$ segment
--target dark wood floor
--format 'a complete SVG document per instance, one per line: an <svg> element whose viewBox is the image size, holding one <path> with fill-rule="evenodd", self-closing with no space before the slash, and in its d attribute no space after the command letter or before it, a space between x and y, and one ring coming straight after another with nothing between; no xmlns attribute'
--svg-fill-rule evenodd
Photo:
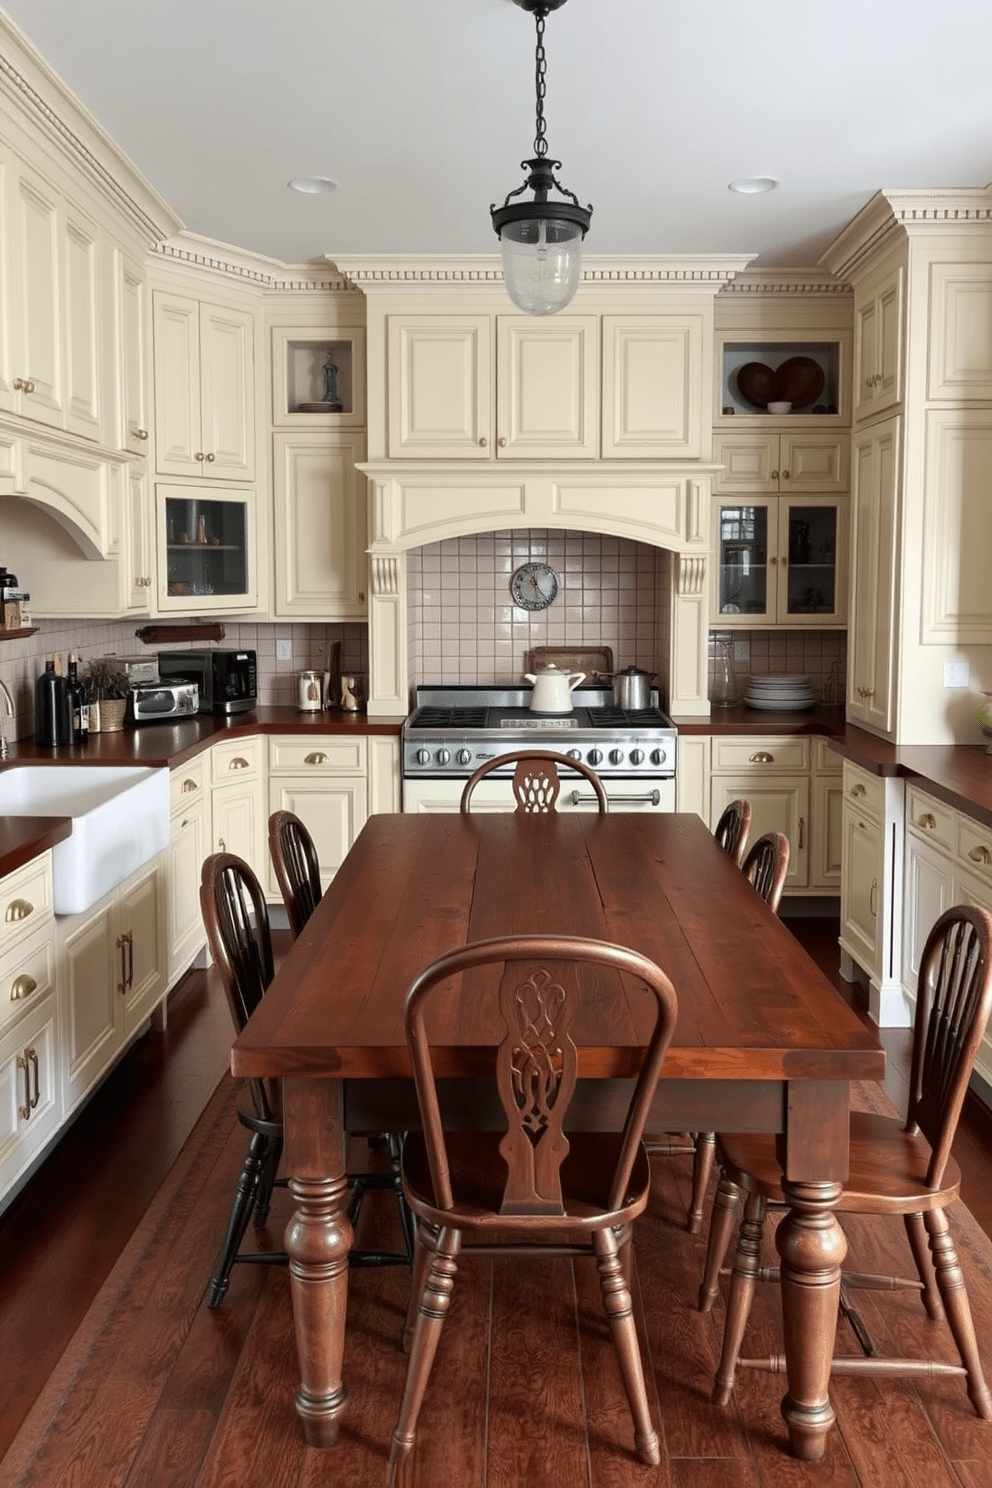
<svg viewBox="0 0 992 1488"><path fill-rule="evenodd" d="M0 1221L0 1356L4 1361L0 1425L0 1484L105 1488L202 1488L384 1484L386 1443L402 1384L403 1358L394 1345L405 1293L405 1271L355 1274L349 1318L350 1374L355 1396L336 1461L302 1447L291 1401L296 1381L285 1271L238 1267L225 1307L207 1314L201 1301L243 1147L231 1119L233 1087L210 1100L229 1062L230 1028L226 1008L210 977L192 973L173 995L167 1033L147 1035L136 1044L29 1186ZM695 1294L702 1248L681 1227L688 1170L683 1161L660 1161L651 1222L638 1232L639 1305L656 1391L653 1408L664 1425L667 1457L658 1471L641 1468L630 1453L629 1427L592 1285L579 1267L567 1286L547 1286L543 1270L467 1262L437 1366L437 1377L459 1385L435 1388L404 1488L460 1488L542 1483L599 1488L642 1482L677 1488L827 1483L836 1488L988 1484L992 1429L973 1419L957 1381L926 1384L838 1381L835 1395L844 1429L833 1434L827 1461L814 1470L786 1456L777 1408L782 1384L765 1375L747 1375L729 1412L715 1411L704 1397L718 1346L718 1314L707 1320L671 1297ZM957 1141L966 1201L987 1236L992 1234L992 1122L978 1105L969 1108ZM92 1305L110 1275L112 1289L133 1251L139 1266L164 1268L139 1304L100 1300L107 1316L96 1327ZM837 969L836 922L808 920L790 925L830 975ZM898 1104L904 1086L906 1034L887 1032L888 1092ZM58 1429L39 1439L36 1418L8 1452L38 1396L59 1418ZM870 1314L881 1334L917 1329L918 1319L900 1302L894 1313ZM765 1299L755 1314L762 1350L776 1351L774 1300ZM111 1448L125 1421L149 1416L117 1466ZM992 1267L977 1309L980 1339L992 1334ZM182 1149L205 1107L213 1125ZM646 1287L644 1276L671 1275L672 1292ZM64 1376L73 1361L72 1393L45 1382ZM100 1368L108 1370L95 1406Z"/></svg>

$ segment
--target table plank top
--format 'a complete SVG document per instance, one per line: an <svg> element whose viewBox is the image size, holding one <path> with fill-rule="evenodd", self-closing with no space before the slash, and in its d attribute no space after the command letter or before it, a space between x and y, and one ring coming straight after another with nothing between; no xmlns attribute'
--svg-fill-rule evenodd
<svg viewBox="0 0 992 1488"><path fill-rule="evenodd" d="M878 1079L884 1072L884 1055L873 1032L865 1027L718 845L698 816L686 814L557 814L544 817L484 814L378 815L370 818L232 1052L233 1074L387 1079L411 1074L402 1021L404 993L412 978L441 952L489 936L543 932L590 936L631 946L657 962L671 978L679 999L679 1020L665 1066L665 1079L779 1080ZM585 1024L575 1026L576 1041L588 1043L580 1073L601 1078L631 1074L646 1025L650 998L636 982L611 976L598 981ZM434 1038L448 1052L445 1073L470 1078L495 1036L473 1013L472 999L449 997Z"/></svg>

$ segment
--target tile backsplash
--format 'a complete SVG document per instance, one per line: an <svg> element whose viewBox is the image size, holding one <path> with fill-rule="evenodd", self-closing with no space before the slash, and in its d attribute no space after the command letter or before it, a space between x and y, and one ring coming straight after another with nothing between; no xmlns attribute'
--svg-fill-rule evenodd
<svg viewBox="0 0 992 1488"><path fill-rule="evenodd" d="M671 555L665 550L612 536L556 530L528 529L475 534L425 546L408 554L408 655L411 683L489 685L516 682L529 667L529 652L533 646L611 647L617 668L633 664L654 670L668 654ZM509 588L511 575L522 564L533 561L547 562L559 577L559 596L547 609L530 614L513 604Z"/></svg>
<svg viewBox="0 0 992 1488"><path fill-rule="evenodd" d="M335 641L341 641L341 671L368 674L367 625L360 623L338 624L270 624L223 619L225 637L218 645L232 649L254 649L257 654L259 700L262 705L296 705L298 671L307 669L326 670L329 651ZM135 621L38 621L36 635L0 642L0 677L11 691L15 705L15 726L5 725L8 738L32 737L34 730L34 683L39 672L43 670L45 653L60 652L66 660L70 651L80 656L80 671L92 657L111 653L132 656L146 656L169 646L147 646L135 636ZM276 638L291 641L290 660L276 660ZM193 643L179 643L178 650Z"/></svg>
<svg viewBox="0 0 992 1488"><path fill-rule="evenodd" d="M734 630L710 631L709 665L709 692L713 695L715 660L715 637L728 637L732 649L735 679L742 699L750 676L777 673L808 675L818 702L843 705L846 695L846 632L830 630Z"/></svg>

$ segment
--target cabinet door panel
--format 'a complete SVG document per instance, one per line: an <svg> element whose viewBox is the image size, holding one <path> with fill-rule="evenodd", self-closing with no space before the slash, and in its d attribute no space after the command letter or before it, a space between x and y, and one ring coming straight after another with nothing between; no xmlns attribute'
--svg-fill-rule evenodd
<svg viewBox="0 0 992 1488"><path fill-rule="evenodd" d="M781 488L785 494L812 493L847 493L849 486L849 443L847 438L809 434L783 435L780 444Z"/></svg>
<svg viewBox="0 0 992 1488"><path fill-rule="evenodd" d="M73 1108L102 1073L119 1043L122 1016L124 965L121 948L115 945L116 905L115 901L82 920L64 942L62 968L64 1023L64 1100L66 1112Z"/></svg>
<svg viewBox="0 0 992 1488"><path fill-rule="evenodd" d="M205 476L250 480L254 473L254 371L252 318L246 313L204 304L200 309L200 366L202 411L201 438Z"/></svg>
<svg viewBox="0 0 992 1488"><path fill-rule="evenodd" d="M811 889L835 892L840 888L842 876L844 790L842 776L813 776L812 787L812 828L811 833L812 849L810 861L809 885Z"/></svg>
<svg viewBox="0 0 992 1488"><path fill-rule="evenodd" d="M100 345L105 332L101 296L101 243L97 227L74 208L66 206L64 238L65 266L65 310L64 319L66 386L65 390L66 428L83 437L98 439L102 432L103 410Z"/></svg>
<svg viewBox="0 0 992 1488"><path fill-rule="evenodd" d="M129 1034L146 1018L159 1000L166 987L165 965L162 928L163 914L160 867L157 863L121 896L119 922L121 934L128 937L125 949L127 961L127 983L124 996L124 1034Z"/></svg>
<svg viewBox="0 0 992 1488"><path fill-rule="evenodd" d="M743 797L751 804L752 812L749 841L751 845L767 832L783 832L790 842L790 857L785 889L797 889L807 887L809 872L810 777L770 776L764 779L752 772L739 775L713 775L711 793L711 823L715 824L730 801Z"/></svg>
<svg viewBox="0 0 992 1488"><path fill-rule="evenodd" d="M118 340L117 395L119 425L118 440L120 448L138 454L147 454L150 424L148 354L147 290L142 268L119 251L115 249L115 274L118 303Z"/></svg>
<svg viewBox="0 0 992 1488"><path fill-rule="evenodd" d="M244 859L261 879L266 871L262 814L263 800L261 781L243 786L227 786L214 790L212 796L213 850L232 853Z"/></svg>
<svg viewBox="0 0 992 1488"><path fill-rule="evenodd" d="M12 215L15 273L21 297L17 313L21 333L16 339L12 370L15 376L34 384L30 392L24 394L20 410L27 416L58 427L62 426L64 411L61 322L63 309L63 288L60 272L61 211L58 196L49 185L21 168L15 176Z"/></svg>
<svg viewBox="0 0 992 1488"><path fill-rule="evenodd" d="M701 451L701 371L702 321L694 317L603 317L603 398L602 451L604 458L669 458L675 455L698 457Z"/></svg>
<svg viewBox="0 0 992 1488"><path fill-rule="evenodd" d="M57 1127L61 1112L55 999L49 999L19 1022L0 1043L0 1194L16 1180Z"/></svg>
<svg viewBox="0 0 992 1488"><path fill-rule="evenodd" d="M588 457L598 453L599 362L597 317L555 318L553 326L499 316L497 324L497 424L499 456L511 458Z"/></svg>
<svg viewBox="0 0 992 1488"><path fill-rule="evenodd" d="M322 883L326 886L336 873L367 817L367 786L365 778L314 783L307 781L283 780L276 778L270 782L270 812L282 809L292 811L304 821L315 842Z"/></svg>
<svg viewBox="0 0 992 1488"><path fill-rule="evenodd" d="M449 457L487 459L492 457L491 363L493 355L491 321L488 316L460 316L441 320L429 316L388 317L388 406L390 455L429 458Z"/></svg>
<svg viewBox="0 0 992 1488"><path fill-rule="evenodd" d="M914 992L917 985L920 960L926 939L936 920L953 903L951 861L907 833L907 843L904 891L904 938L903 981Z"/></svg>
<svg viewBox="0 0 992 1488"><path fill-rule="evenodd" d="M854 448L852 582L848 716L888 733L894 725L895 563L896 513L899 420L891 420L857 440Z"/></svg>
<svg viewBox="0 0 992 1488"><path fill-rule="evenodd" d="M848 953L872 976L878 976L881 963L879 939L881 922L879 916L882 887L882 827L845 803L843 815L843 851L844 867L841 896L841 941Z"/></svg>
<svg viewBox="0 0 992 1488"><path fill-rule="evenodd" d="M164 474L200 475L202 462L196 460L197 453L201 453L200 412L199 307L193 300L156 294L154 298L154 351L156 468Z"/></svg>
<svg viewBox="0 0 992 1488"><path fill-rule="evenodd" d="M199 902L199 888L201 865L208 852L208 800L201 796L193 799L189 806L173 815L170 827L170 839L167 851L166 933L170 984L189 963L205 942Z"/></svg>
<svg viewBox="0 0 992 1488"><path fill-rule="evenodd" d="M934 409L927 413L927 451L923 541L923 601L920 638L923 643L954 645L971 644L988 645L992 638L992 595L989 583L989 557L992 552L992 520L988 495L992 485L992 416L987 409L954 410Z"/></svg>
<svg viewBox="0 0 992 1488"><path fill-rule="evenodd" d="M276 613L342 620L365 617L366 529L364 498L354 466L363 445L360 438L330 441L326 436L274 435L275 515L274 529Z"/></svg>

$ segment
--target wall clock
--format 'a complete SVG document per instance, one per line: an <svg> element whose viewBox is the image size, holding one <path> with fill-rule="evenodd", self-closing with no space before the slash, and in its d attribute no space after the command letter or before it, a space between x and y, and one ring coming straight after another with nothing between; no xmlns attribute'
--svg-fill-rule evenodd
<svg viewBox="0 0 992 1488"><path fill-rule="evenodd" d="M514 572L510 581L510 592L515 604L521 608L530 611L539 611L548 607L556 599L559 589L559 580L554 571L546 564L538 562L532 562L523 565Z"/></svg>

